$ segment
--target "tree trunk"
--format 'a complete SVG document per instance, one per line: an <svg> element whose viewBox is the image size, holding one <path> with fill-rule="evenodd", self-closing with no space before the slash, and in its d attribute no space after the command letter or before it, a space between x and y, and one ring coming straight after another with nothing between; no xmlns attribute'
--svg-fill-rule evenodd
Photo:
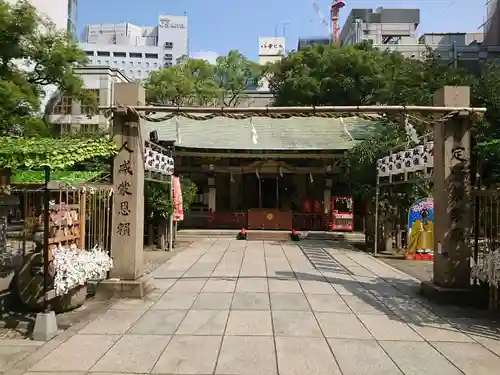
<svg viewBox="0 0 500 375"><path fill-rule="evenodd" d="M164 218L160 218L158 222L158 232L157 245L157 249L161 249L162 250L166 249L168 245L167 230L168 224L168 220Z"/></svg>
<svg viewBox="0 0 500 375"><path fill-rule="evenodd" d="M148 246L153 246L154 244L154 224L150 222L148 225L148 238L147 240Z"/></svg>

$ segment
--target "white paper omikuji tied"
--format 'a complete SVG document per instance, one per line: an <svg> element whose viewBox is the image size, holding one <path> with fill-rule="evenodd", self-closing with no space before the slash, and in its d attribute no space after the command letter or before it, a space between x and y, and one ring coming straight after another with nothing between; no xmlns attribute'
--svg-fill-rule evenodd
<svg viewBox="0 0 500 375"><path fill-rule="evenodd" d="M78 249L75 245L67 247L63 246L58 246L53 252L53 257L55 268L54 287L56 296L65 295L71 290L78 286L83 285L89 280L98 279L113 267L113 262L108 253L97 247L87 251Z"/></svg>
<svg viewBox="0 0 500 375"><path fill-rule="evenodd" d="M154 161L154 152L151 148L147 147L145 147L145 170L151 170L153 169Z"/></svg>

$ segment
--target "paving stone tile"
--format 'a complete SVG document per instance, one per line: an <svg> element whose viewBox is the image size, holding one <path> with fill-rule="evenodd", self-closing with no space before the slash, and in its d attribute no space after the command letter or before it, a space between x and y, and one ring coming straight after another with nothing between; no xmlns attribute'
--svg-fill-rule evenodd
<svg viewBox="0 0 500 375"><path fill-rule="evenodd" d="M213 336L223 335L225 329L229 311L209 310L190 310L182 322L177 331L176 334L183 335L215 335Z"/></svg>
<svg viewBox="0 0 500 375"><path fill-rule="evenodd" d="M144 335L125 335L91 368L91 372L125 372L146 373L150 372L171 338L170 336Z"/></svg>
<svg viewBox="0 0 500 375"><path fill-rule="evenodd" d="M456 328L449 324L444 321L439 322L424 322L416 324L417 323L408 323L408 325L424 338L427 341L436 341L459 342L473 342L472 338L461 332Z"/></svg>
<svg viewBox="0 0 500 375"><path fill-rule="evenodd" d="M256 335L261 336L273 336L273 331L270 311L252 311L234 310L230 313L225 335L248 336Z"/></svg>
<svg viewBox="0 0 500 375"><path fill-rule="evenodd" d="M236 279L222 278L220 279L214 278L208 280L204 287L203 286L202 292L207 293L232 293L235 291L236 283Z"/></svg>
<svg viewBox="0 0 500 375"><path fill-rule="evenodd" d="M80 333L87 334L110 334L114 335L119 334L124 334L145 312L141 310L109 310L90 323L80 331Z"/></svg>
<svg viewBox="0 0 500 375"><path fill-rule="evenodd" d="M154 367L152 373L169 374L212 374L214 370L222 336L174 336Z"/></svg>
<svg viewBox="0 0 500 375"><path fill-rule="evenodd" d="M170 289L177 281L177 279L170 279L166 278L164 279L158 278L154 278L152 282L156 289L157 290L166 291Z"/></svg>
<svg viewBox="0 0 500 375"><path fill-rule="evenodd" d="M117 335L75 335L57 348L31 368L30 371L38 371L54 372L69 371L88 371L118 340L121 337Z"/></svg>
<svg viewBox="0 0 500 375"><path fill-rule="evenodd" d="M280 375L342 375L337 365L325 339L323 338L308 338L276 337L276 345L279 371Z"/></svg>
<svg viewBox="0 0 500 375"><path fill-rule="evenodd" d="M363 325L359 319L354 314L334 313L315 313L316 317L325 336L329 338L363 339L372 339L372 337L367 329Z"/></svg>
<svg viewBox="0 0 500 375"><path fill-rule="evenodd" d="M311 308L307 300L303 294L276 293L271 293L270 296L271 302L271 306L272 310L298 311L310 311Z"/></svg>
<svg viewBox="0 0 500 375"><path fill-rule="evenodd" d="M339 280L335 282L329 282L337 293L342 296L353 296L363 294L369 295L369 292L357 282L353 280Z"/></svg>
<svg viewBox="0 0 500 375"><path fill-rule="evenodd" d="M380 301L390 309L393 313L397 315L405 321L410 323L411 322L417 323L422 322L439 321L443 321L438 316L428 309L420 304L418 301L412 298L395 296L396 297L381 297Z"/></svg>
<svg viewBox="0 0 500 375"><path fill-rule="evenodd" d="M269 291L272 293L294 293L303 294L303 292L298 281L295 279L269 279Z"/></svg>
<svg viewBox="0 0 500 375"><path fill-rule="evenodd" d="M270 310L269 293L235 293L232 302L231 309L242 310Z"/></svg>
<svg viewBox="0 0 500 375"><path fill-rule="evenodd" d="M306 296L310 304L313 311L318 312L328 312L347 313L351 313L350 309L340 296L336 294L307 294Z"/></svg>
<svg viewBox="0 0 500 375"><path fill-rule="evenodd" d="M174 334L186 314L186 310L150 310L143 315L127 332L127 334L133 334L144 335L149 334L166 335L170 335Z"/></svg>
<svg viewBox="0 0 500 375"><path fill-rule="evenodd" d="M443 355L450 361L467 375L491 375L498 374L498 370L500 367L500 358L479 344L473 343L461 343L433 342L432 345Z"/></svg>
<svg viewBox="0 0 500 375"><path fill-rule="evenodd" d="M215 374L236 375L277 375L277 370L274 345L272 337L226 336L223 341L220 355L216 366Z"/></svg>
<svg viewBox="0 0 500 375"><path fill-rule="evenodd" d="M325 278L325 280L319 281L312 281L310 280L300 281L300 284L305 294L336 294L336 292L333 288L330 283L328 283Z"/></svg>
<svg viewBox="0 0 500 375"><path fill-rule="evenodd" d="M205 278L196 278L192 279L180 279L170 288L170 292L175 293L196 293L200 292L203 288L208 279Z"/></svg>
<svg viewBox="0 0 500 375"><path fill-rule="evenodd" d="M227 310L230 308L233 295L232 293L201 293L193 304L192 308L196 310Z"/></svg>
<svg viewBox="0 0 500 375"><path fill-rule="evenodd" d="M329 339L328 342L338 363L343 375L403 375L403 374L375 340L363 340L341 339Z"/></svg>
<svg viewBox="0 0 500 375"><path fill-rule="evenodd" d="M318 337L322 336L319 326L312 312L286 311L273 311L273 321L275 333L276 336L293 336L314 337Z"/></svg>
<svg viewBox="0 0 500 375"><path fill-rule="evenodd" d="M396 316L384 315L379 315L375 314L371 315L365 315L359 314L358 317L374 337L376 340L407 341L423 341L422 337L421 337L406 324Z"/></svg>
<svg viewBox="0 0 500 375"><path fill-rule="evenodd" d="M383 304L372 295L354 296L343 296L344 301L354 313L365 314L392 314L392 312Z"/></svg>
<svg viewBox="0 0 500 375"><path fill-rule="evenodd" d="M380 344L392 359L406 375L463 375L458 369L427 342L412 342L390 341L381 341Z"/></svg>
<svg viewBox="0 0 500 375"><path fill-rule="evenodd" d="M0 348L0 371L3 373L5 370L7 374L9 369L10 369L20 361L27 357L29 357L31 353L35 352L37 348L34 346L20 346L16 345L14 346L2 345ZM5 341L10 341L9 339Z"/></svg>
<svg viewBox="0 0 500 375"><path fill-rule="evenodd" d="M500 357L500 337L487 337L483 335L473 335L472 338Z"/></svg>
<svg viewBox="0 0 500 375"><path fill-rule="evenodd" d="M150 309L157 310L168 310L175 309L186 310L190 309L197 297L199 293L176 293L169 291L162 296Z"/></svg>
<svg viewBox="0 0 500 375"><path fill-rule="evenodd" d="M147 299L122 299L118 301L112 305L111 309L118 310L142 310L144 311L150 308L159 298L156 299L152 298Z"/></svg>
<svg viewBox="0 0 500 375"><path fill-rule="evenodd" d="M246 292L267 293L268 291L268 284L266 278L243 278L239 277L236 289L236 293L248 293Z"/></svg>

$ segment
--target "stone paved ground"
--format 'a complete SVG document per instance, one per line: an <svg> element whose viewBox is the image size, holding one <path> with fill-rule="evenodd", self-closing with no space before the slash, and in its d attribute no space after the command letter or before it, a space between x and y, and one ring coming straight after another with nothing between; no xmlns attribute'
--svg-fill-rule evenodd
<svg viewBox="0 0 500 375"><path fill-rule="evenodd" d="M500 329L478 318L464 318L466 311L433 306L420 299L415 293L418 281L363 253L353 252L342 245L318 241L294 243L250 242L227 239L198 240L189 248L153 271L158 289L144 301L123 300L62 343L55 345L31 361L28 374L84 374L89 373L272 375L358 375L441 375L462 374L475 375L498 374L500 367Z"/></svg>

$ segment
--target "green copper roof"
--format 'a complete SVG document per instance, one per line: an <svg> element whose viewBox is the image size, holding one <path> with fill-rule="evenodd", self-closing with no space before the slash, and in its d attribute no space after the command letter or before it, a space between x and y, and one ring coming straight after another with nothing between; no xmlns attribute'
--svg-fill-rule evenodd
<svg viewBox="0 0 500 375"><path fill-rule="evenodd" d="M141 120L141 126L144 137L148 136L149 132L156 130L161 141L168 141L177 140L176 145L188 148L247 150L287 150L291 151L304 150L346 150L351 148L358 142L366 138L373 129L374 121L367 120L356 117L334 118L304 117L294 117L287 119L275 119L264 117L256 117L251 119L233 119L222 117L201 121L188 119L180 117L180 143L176 135L176 121L173 119L158 123ZM257 133L258 138L257 145L252 142L252 123Z"/></svg>

